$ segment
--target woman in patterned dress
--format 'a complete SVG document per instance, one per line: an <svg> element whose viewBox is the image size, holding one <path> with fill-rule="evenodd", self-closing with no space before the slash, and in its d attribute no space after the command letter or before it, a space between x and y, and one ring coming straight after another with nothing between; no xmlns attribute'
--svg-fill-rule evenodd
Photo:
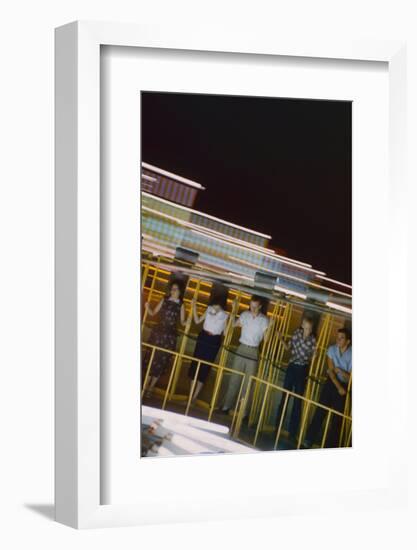
<svg viewBox="0 0 417 550"><path fill-rule="evenodd" d="M177 339L177 326L179 319L182 325L185 325L185 311L183 303L182 289L177 281L170 282L166 296L152 309L148 301L145 305L146 311L151 318L159 313L159 323L152 330L149 343L158 347L170 350L175 350ZM155 385L158 380L169 368L173 362L174 355L160 350L155 350L150 370L149 382L147 388L146 397L150 396Z"/></svg>

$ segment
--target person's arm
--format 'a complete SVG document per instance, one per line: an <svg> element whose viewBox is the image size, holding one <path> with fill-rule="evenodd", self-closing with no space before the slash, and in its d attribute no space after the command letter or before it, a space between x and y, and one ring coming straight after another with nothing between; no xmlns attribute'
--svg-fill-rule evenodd
<svg viewBox="0 0 417 550"><path fill-rule="evenodd" d="M185 313L185 309L184 304L181 305L180 314L180 320L182 325L185 326L186 324Z"/></svg>
<svg viewBox="0 0 417 550"><path fill-rule="evenodd" d="M288 350L291 348L292 338L287 342L286 342L284 337L282 333L280 332L278 332L278 338L279 340L283 345L286 350Z"/></svg>
<svg viewBox="0 0 417 550"><path fill-rule="evenodd" d="M229 317L228 313L225 320L224 328L222 332L223 336L226 336L228 325Z"/></svg>
<svg viewBox="0 0 417 550"><path fill-rule="evenodd" d="M337 389L340 395L345 395L346 391L338 379L336 375L336 369L332 360L328 355L327 360L328 367L327 372L327 373L330 379L333 383Z"/></svg>
<svg viewBox="0 0 417 550"><path fill-rule="evenodd" d="M194 321L196 324L200 324L206 318L207 310L207 308L201 316L198 316L196 302L193 298L192 307Z"/></svg>
<svg viewBox="0 0 417 550"><path fill-rule="evenodd" d="M267 317L265 324L265 326L263 330L263 335L262 337L264 341L267 341L268 337L268 329L270 325L268 318Z"/></svg>
<svg viewBox="0 0 417 550"><path fill-rule="evenodd" d="M339 368L335 368L335 373L341 375L346 384L348 384L350 380L350 376L351 376L350 372L348 372L344 370Z"/></svg>
<svg viewBox="0 0 417 550"><path fill-rule="evenodd" d="M160 310L162 306L164 299L161 299L154 309L151 308L150 302L146 302L145 307L146 312L147 310L148 315L152 317L157 314Z"/></svg>
<svg viewBox="0 0 417 550"><path fill-rule="evenodd" d="M317 341L315 337L313 337L312 343L312 347L311 352L309 364L311 365L315 358L317 351L318 351L317 346Z"/></svg>
<svg viewBox="0 0 417 550"><path fill-rule="evenodd" d="M311 357L310 358L309 365L311 368L312 363L314 362L317 351L318 351L317 344L315 343L313 348L312 349Z"/></svg>
<svg viewBox="0 0 417 550"><path fill-rule="evenodd" d="M238 327L242 327L241 316L239 317L238 318L234 320L233 326L234 328Z"/></svg>

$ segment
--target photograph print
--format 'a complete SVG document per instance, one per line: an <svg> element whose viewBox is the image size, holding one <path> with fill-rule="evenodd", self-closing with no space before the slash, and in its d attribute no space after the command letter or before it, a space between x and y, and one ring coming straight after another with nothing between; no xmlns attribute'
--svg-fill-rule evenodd
<svg viewBox="0 0 417 550"><path fill-rule="evenodd" d="M352 447L352 102L285 98L197 94L145 91L141 92L141 114L140 188L141 196L141 334L141 388L141 458L302 450Z"/></svg>

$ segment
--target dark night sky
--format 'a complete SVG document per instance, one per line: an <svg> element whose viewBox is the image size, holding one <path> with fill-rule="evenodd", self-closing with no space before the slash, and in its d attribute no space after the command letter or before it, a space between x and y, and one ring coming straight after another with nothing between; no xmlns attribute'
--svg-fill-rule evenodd
<svg viewBox="0 0 417 550"><path fill-rule="evenodd" d="M142 96L142 160L196 181L207 187L199 195L193 208L273 236L271 245L285 250L288 256L309 263L332 277L347 283L351 281L351 104L347 102L162 93L144 92Z"/></svg>

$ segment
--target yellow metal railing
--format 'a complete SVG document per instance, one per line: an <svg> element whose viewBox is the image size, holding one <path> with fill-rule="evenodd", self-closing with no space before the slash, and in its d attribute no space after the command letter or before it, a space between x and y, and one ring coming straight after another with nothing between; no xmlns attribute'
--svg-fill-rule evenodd
<svg viewBox="0 0 417 550"><path fill-rule="evenodd" d="M167 386L164 391L164 395L162 409L165 409L168 401L172 400L174 396L172 389L173 381L176 376L178 380L181 368L184 366L184 360L193 361L197 363L197 368L191 383L191 387L188 395L185 415L188 415L191 404L192 397L199 372L201 364L207 365L216 370L218 375L220 372L220 383L225 373L235 376L240 376L242 379L234 410L232 421L232 427L235 419L242 392L245 374L225 366L210 362L206 360L196 358L190 355L152 345L143 342L142 347L150 349L151 353L149 361L147 365L142 388L142 399L146 391L147 385L156 351L167 353L173 356L173 364L169 376ZM219 383L214 392L209 404L208 420L210 421L215 408L220 385Z"/></svg>
<svg viewBox="0 0 417 550"><path fill-rule="evenodd" d="M242 378L231 421L230 432L234 438L247 444L248 442L240 439L239 434L241 429L244 412L247 408L249 399L253 399L252 385L257 384L260 396L262 395L253 441L248 444L255 447L264 424L268 403L268 399L273 391L281 393L284 403L278 425L274 445L274 451L277 447L282 431L285 416L287 411L289 398L300 399L305 405L306 412L301 421L297 447L299 449L304 439L306 424L309 417L308 413L312 407L324 409L327 413L321 445L324 448L332 414L342 418L343 423L340 431L339 446L348 446L352 433L352 418L347 414L330 408L318 402L299 395L284 388L255 376L250 376L245 395L241 396L246 374L231 368L191 356L186 354L145 343L141 343L143 347L150 349L150 356L143 382L142 397L146 391L147 383L156 351L167 353L173 356L173 362L166 387L163 392L162 410L166 408L168 402L173 398L172 385L175 376L179 376L179 372L184 364L184 360L193 361L197 363L196 371L193 377L186 401L185 415L189 414L192 398L200 369L202 364L206 364L216 370L216 380L212 396L208 404L208 421L211 421L215 408L219 390L224 374L232 376L238 376ZM263 391L259 388L263 387Z"/></svg>
<svg viewBox="0 0 417 550"><path fill-rule="evenodd" d="M321 409L327 412L327 414L321 444L322 449L325 444L332 415L341 418L343 423L346 427L344 431L345 438L342 438L343 433L343 429L340 430L339 445L344 447L349 446L352 434L352 420L351 416L326 406L318 402L297 394L277 385L264 380L255 376L251 376L249 382L246 393L239 405L239 410L236 421L233 436L234 438L247 444L248 442L239 438L239 434L241 429L244 415L247 408L251 392L251 388L253 384L264 387L263 399L255 430L253 441L249 444L255 446L258 440L259 434L261 430L268 398L273 391L282 393L281 398L284 398L284 403L277 429L274 446L274 450L276 450L282 431L283 424L287 409L289 398L298 399L302 400L305 406L306 412L302 419L297 440L297 450L301 447L304 439L307 423L309 417L308 413L312 407Z"/></svg>
<svg viewBox="0 0 417 550"><path fill-rule="evenodd" d="M282 369L287 363L285 348L277 333L281 334L287 339L293 331L302 315L304 308L302 304L294 304L284 299L272 298L268 314L270 325L260 350L258 370L255 377L286 393L285 398L287 408L289 396L297 395L280 387L282 373ZM192 274L188 279L187 286L184 293L184 303L186 307L186 325L180 340L178 352L157 348L162 351L175 355L174 366L170 374L168 394L164 393L164 406L172 399L178 399L177 388L183 363L193 360L201 364L196 358L186 354L188 338L195 338L191 334L193 322L190 305L194 297L199 312L206 308L211 293L212 283ZM245 375L227 366L236 341L235 321L241 312L248 308L250 293L228 288L228 303L229 317L217 363L203 362L212 366L215 370L214 383L208 405L208 420L211 420L225 374ZM343 318L326 310L321 316L316 353L312 360L303 401L301 425L308 421L311 409L310 403L318 403L321 384L324 379L326 367L326 352L334 330L343 325ZM158 256L156 264L145 260L142 263L142 298L152 302L159 301L164 294L171 273L166 266L160 266L157 262L172 263L172 261ZM268 424L268 419L272 419L273 400L265 397L261 386L255 384L249 410L249 424L253 424L261 418L258 433L265 430L274 431L277 423ZM351 425L344 417L340 437L340 444L351 436ZM351 399L348 395L344 412L346 418L350 418ZM148 320L147 311L142 317L142 335ZM234 424L237 416L233 414Z"/></svg>

